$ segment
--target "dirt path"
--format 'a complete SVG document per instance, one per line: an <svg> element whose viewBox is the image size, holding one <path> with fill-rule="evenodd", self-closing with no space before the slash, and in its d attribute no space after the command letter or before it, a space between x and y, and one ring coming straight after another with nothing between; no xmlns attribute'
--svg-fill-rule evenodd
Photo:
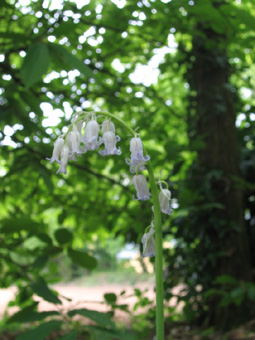
<svg viewBox="0 0 255 340"><path fill-rule="evenodd" d="M109 284L104 284L92 287L85 287L69 285L57 285L53 287L60 295L62 302L62 306L54 305L43 300L37 296L34 297L35 301L39 301L39 311L58 310L65 312L74 308L86 308L104 312L110 309L104 302L104 293L115 293L118 297L117 304L128 304L129 308L133 307L137 300L134 294L134 288L140 289L142 291L148 289L146 296L153 301L155 297L153 284L147 283L140 283L133 286L129 285ZM8 304L15 296L17 290L14 286L7 289L0 289L0 320L2 317ZM117 314L118 319L124 319L123 321L127 322L128 314L119 310ZM9 314L15 313L19 309L16 307L11 307L7 310ZM126 294L120 297L120 293L125 290ZM67 300L71 298L71 302Z"/></svg>
<svg viewBox="0 0 255 340"><path fill-rule="evenodd" d="M114 293L118 296L117 304L127 304L129 310L133 313L129 314L118 309L115 314L115 319L127 325L131 325L132 320L130 315L134 315L133 307L137 301L137 299L134 295L134 288L138 289L142 292L146 290L145 296L155 303L155 298L154 285L151 283L145 282L147 283L136 283L135 285L125 284L127 285L119 284L103 284L91 287L83 286L76 286L71 284L65 285L57 285L52 288L60 294L60 298L62 301L62 305L55 305L47 302L37 296L34 297L34 300L39 301L39 311L48 311L56 310L65 314L70 310L78 308L85 308L98 311L105 312L110 310L110 307L104 303L104 293ZM0 289L0 320L1 320L9 302L14 299L17 290L14 286L7 289ZM8 307L8 314L10 315L20 310L16 307ZM177 299L172 297L169 304L172 307L176 305ZM183 288L182 285L174 288L173 293L175 294ZM135 313L146 312L146 310L137 309ZM125 291L125 295L119 296L122 291Z"/></svg>

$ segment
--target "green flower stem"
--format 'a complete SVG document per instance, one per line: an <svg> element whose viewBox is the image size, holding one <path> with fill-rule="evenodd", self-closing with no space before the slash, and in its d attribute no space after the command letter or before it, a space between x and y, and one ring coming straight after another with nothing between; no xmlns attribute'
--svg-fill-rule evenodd
<svg viewBox="0 0 255 340"><path fill-rule="evenodd" d="M162 236L162 222L158 190L154 175L152 166L150 161L148 161L147 166L150 180L150 184L153 202L154 210L154 215L155 237L155 262L156 284L156 340L164 340L164 307L163 300L164 302L163 279L163 258L162 241L163 243Z"/></svg>
<svg viewBox="0 0 255 340"><path fill-rule="evenodd" d="M162 222L157 183L155 179L152 166L150 161L148 161L147 164L148 171L153 202L154 210L154 216L155 238L155 264L156 286L156 340L164 340L164 307L163 300L164 302L163 289L163 262L162 239ZM111 118L116 121L130 132L132 136L136 136L138 134L121 119L110 113L106 112L94 112L98 115L103 115ZM87 114L85 111L84 113L86 116ZM82 112L78 114L83 114ZM145 152L147 154L146 149Z"/></svg>

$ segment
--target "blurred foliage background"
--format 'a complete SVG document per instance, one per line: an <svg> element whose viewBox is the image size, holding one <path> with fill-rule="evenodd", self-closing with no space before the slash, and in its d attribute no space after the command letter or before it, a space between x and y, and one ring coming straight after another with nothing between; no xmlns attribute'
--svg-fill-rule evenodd
<svg viewBox="0 0 255 340"><path fill-rule="evenodd" d="M1 142L0 175L1 179L0 192L0 287L17 285L19 292L14 303L22 310L11 322L39 321L50 315L39 313L32 297L35 293L53 303L60 303L57 296L47 285L63 280L64 270L59 267L59 262L82 267L89 271L101 265L107 256L114 258L122 242L116 241L121 237L125 242L139 244L145 229L151 222L151 205L134 201L129 168L124 159L129 155L129 137L125 131L116 129L121 138L122 155L106 158L91 152L68 165L68 175L55 174L57 167L45 159L51 156L54 140L67 128L72 113L81 110L106 110L117 115L138 129L150 156L156 175L167 181L172 192L173 217L164 219L163 228L164 239L172 245L164 249L165 292L166 304L173 295L172 288L180 284L185 285L177 300L184 303L182 318L188 323L217 330L225 330L254 319L255 284L255 185L254 127L255 123L254 70L255 10L253 0L130 0L60 1L0 0L0 138ZM97 327L83 330L82 334L95 339L132 339L136 335L120 333L106 314L97 319L86 312L71 311L69 316L79 313L98 323ZM38 325L45 338L51 331L63 327L62 321L51 320ZM65 339L79 339L80 333L73 329ZM169 312L169 323L174 320ZM34 335L23 335L26 340Z"/></svg>

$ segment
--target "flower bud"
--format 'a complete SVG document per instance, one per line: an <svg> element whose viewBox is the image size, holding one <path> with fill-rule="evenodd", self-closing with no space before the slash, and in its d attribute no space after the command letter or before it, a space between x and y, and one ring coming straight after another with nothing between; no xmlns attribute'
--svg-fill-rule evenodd
<svg viewBox="0 0 255 340"><path fill-rule="evenodd" d="M161 189L160 194L159 192L159 197L160 207L161 211L166 214L171 215L172 211L172 208L171 210L169 201L170 203L171 194L170 190L166 189Z"/></svg>
<svg viewBox="0 0 255 340"><path fill-rule="evenodd" d="M143 175L139 174L140 175L135 175L133 179L133 182L137 192L137 199L140 200L144 201L150 199L150 195L146 179L145 178Z"/></svg>
<svg viewBox="0 0 255 340"><path fill-rule="evenodd" d="M148 232L144 234L142 238L143 250L143 257L151 257L155 256L155 242L154 238L155 230L153 226L152 225Z"/></svg>

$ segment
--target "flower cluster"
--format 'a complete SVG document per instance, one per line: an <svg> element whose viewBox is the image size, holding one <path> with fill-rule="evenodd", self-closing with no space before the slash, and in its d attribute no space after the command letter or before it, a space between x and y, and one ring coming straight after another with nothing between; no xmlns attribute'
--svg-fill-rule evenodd
<svg viewBox="0 0 255 340"><path fill-rule="evenodd" d="M101 130L103 136L99 138L100 130L100 126L96 119L96 115L88 115L84 116L75 116L72 120L72 124L66 134L60 135L54 144L54 147L52 157L49 159L51 163L55 161L60 164L57 173L62 173L66 174L66 171L68 160L76 160L76 156L78 156L89 151L97 150L104 143L105 149L103 150L99 150L99 154L103 156L116 154L121 155L121 149L116 147L116 143L120 141L120 137L115 135L115 126L110 120L106 119L102 124Z"/></svg>
<svg viewBox="0 0 255 340"><path fill-rule="evenodd" d="M66 133L58 137L54 144L52 157L49 159L51 164L55 161L60 164L57 173L66 173L67 164L69 160L77 160L80 155L89 151L99 150L100 156L115 155L120 155L122 150L115 145L121 140L119 136L115 134L115 128L114 124L110 119L106 118L100 126L95 113L90 113L86 114L82 112L73 117L71 125ZM130 168L130 172L134 174L133 181L137 196L133 199L144 201L149 200L151 196L145 176L139 172L146 169L146 164L151 158L147 155L144 156L144 150L142 141L139 135L137 133L130 141L130 151L131 155L126 160ZM143 248L143 257L148 256L150 257L155 255L155 242L154 238L155 230L153 221L146 231L142 238ZM163 182L159 181L160 186L159 201L161 211L169 216L172 212L170 205L171 192L167 189L163 189L162 184ZM105 149L99 149L103 143ZM111 117L113 115L107 114Z"/></svg>

